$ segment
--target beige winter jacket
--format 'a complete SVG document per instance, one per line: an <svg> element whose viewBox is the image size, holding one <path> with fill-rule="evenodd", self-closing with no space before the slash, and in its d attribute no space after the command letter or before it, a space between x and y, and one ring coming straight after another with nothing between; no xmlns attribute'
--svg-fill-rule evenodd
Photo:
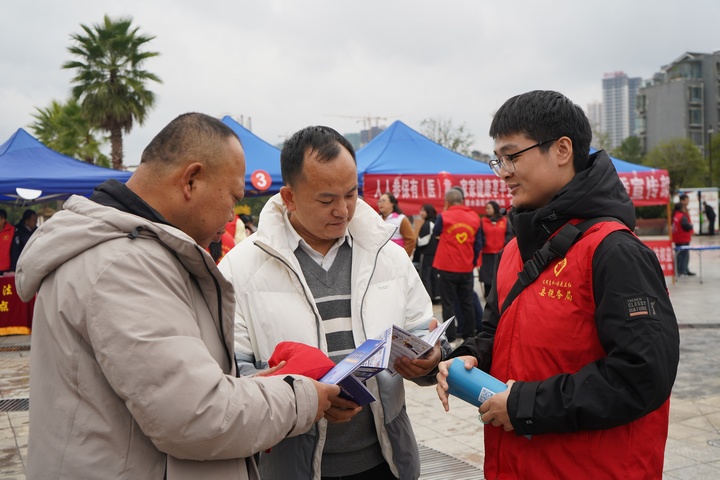
<svg viewBox="0 0 720 480"><path fill-rule="evenodd" d="M309 380L297 377L292 387L281 378L236 378L233 357L233 326L234 298L231 285L223 279L210 256L182 231L78 197L70 197L64 208L38 230L22 253L16 276L18 294L26 300L38 291L33 324L30 384L31 407L27 471L27 479L63 478L162 479L167 469L167 479L258 479L253 454L286 438L306 432L312 425L317 409L317 394Z"/></svg>

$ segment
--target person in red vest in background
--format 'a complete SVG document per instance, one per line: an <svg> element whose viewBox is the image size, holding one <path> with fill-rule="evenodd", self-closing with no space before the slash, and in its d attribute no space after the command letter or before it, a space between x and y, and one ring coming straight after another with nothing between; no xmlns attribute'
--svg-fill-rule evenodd
<svg viewBox="0 0 720 480"><path fill-rule="evenodd" d="M482 217L479 233L482 243L481 258L482 262L479 271L479 281L483 284L484 296L487 300L492 284L492 279L498 254L513 237L512 227L506 218L501 214L499 204L494 201L489 201L486 205L486 216Z"/></svg>
<svg viewBox="0 0 720 480"><path fill-rule="evenodd" d="M0 274L11 269L11 259L10 252L15 229L13 225L7 221L7 213L4 209L0 209Z"/></svg>
<svg viewBox="0 0 720 480"><path fill-rule="evenodd" d="M232 236L229 232L226 231L222 234L220 242L211 242L207 249L207 250L217 265L222 259L236 244Z"/></svg>
<svg viewBox="0 0 720 480"><path fill-rule="evenodd" d="M675 204L672 223L672 240L675 246L686 246L690 245L694 230L688 212L687 205L689 202L689 197L685 194L681 194L679 198L680 202ZM676 259L677 273L678 277L693 276L697 274L689 271L689 250L679 250L676 254Z"/></svg>
<svg viewBox="0 0 720 480"><path fill-rule="evenodd" d="M463 318L461 335L465 339L474 337L476 331L474 297L474 270L482 245L477 234L480 224L480 217L471 209L463 205L464 194L460 189L450 188L445 195L445 210L438 216L432 233L439 239L433 266L438 271L441 294L442 314L445 320L455 315L455 297L459 302ZM456 340L456 326L451 322L446 332L448 341L452 342Z"/></svg>
<svg viewBox="0 0 720 480"><path fill-rule="evenodd" d="M225 231L230 235L234 242L234 244L238 244L247 237L245 225L240 215L235 215L235 219L233 221L226 223Z"/></svg>
<svg viewBox="0 0 720 480"><path fill-rule="evenodd" d="M249 227L244 218L253 218L246 215L236 215L234 220L226 224L225 231L222 236L220 242L211 242L207 250L218 264L222 259L232 248L250 235L252 231Z"/></svg>

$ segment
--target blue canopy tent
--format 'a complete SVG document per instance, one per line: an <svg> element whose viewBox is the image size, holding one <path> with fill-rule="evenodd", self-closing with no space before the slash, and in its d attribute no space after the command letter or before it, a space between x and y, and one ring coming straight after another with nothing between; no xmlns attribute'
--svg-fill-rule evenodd
<svg viewBox="0 0 720 480"><path fill-rule="evenodd" d="M246 158L246 196L270 195L278 193L283 184L281 175L280 162L280 150L261 139L241 125L229 116L225 116L222 121L234 131L240 138Z"/></svg>
<svg viewBox="0 0 720 480"><path fill-rule="evenodd" d="M615 168L618 173L641 172L652 171L657 169L639 164L635 164L610 156L612 162ZM599 151L591 146L589 154L592 154Z"/></svg>
<svg viewBox="0 0 720 480"><path fill-rule="evenodd" d="M365 146L358 150L357 157L359 180L365 199L369 204L376 206L376 200L385 190L393 193L402 209L409 215L416 214L422 204L429 203L441 209L445 191L453 185L462 186L466 193L466 206L482 209L487 201L503 194L502 180L495 176L488 165L450 150L436 143L409 127L401 121L396 121Z"/></svg>
<svg viewBox="0 0 720 480"><path fill-rule="evenodd" d="M125 183L131 176L130 172L109 169L89 164L58 153L44 145L20 127L0 148L0 201L26 204L66 198L73 194L89 196L97 185L111 178Z"/></svg>
<svg viewBox="0 0 720 480"><path fill-rule="evenodd" d="M357 151L358 171L360 175L371 174L392 174L403 173L426 174L437 174L442 171L452 174L494 174L488 165L450 150L424 136L400 121L396 121L366 145Z"/></svg>

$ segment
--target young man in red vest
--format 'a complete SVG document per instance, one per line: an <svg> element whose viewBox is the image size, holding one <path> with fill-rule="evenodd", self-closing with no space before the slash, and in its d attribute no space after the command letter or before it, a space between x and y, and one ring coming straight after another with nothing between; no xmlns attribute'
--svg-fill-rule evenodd
<svg viewBox="0 0 720 480"><path fill-rule="evenodd" d="M632 234L635 223L634 207L607 154L603 150L588 156L592 132L587 118L579 107L556 91L534 91L511 98L497 111L490 129L497 157L489 165L506 183L513 199L508 216L517 236L502 251L483 321L483 330L449 355L464 358L466 368L476 366L507 383L510 388L489 398L479 409L485 428L485 478L613 478L642 479L661 478L668 427L669 397L676 375L679 356L679 335L675 315L668 297L664 276L654 253ZM539 254L547 240L577 229L565 253L542 263ZM438 395L447 410L447 372L449 361L439 364ZM523 270L527 261L545 268ZM523 281L514 289L520 271Z"/></svg>

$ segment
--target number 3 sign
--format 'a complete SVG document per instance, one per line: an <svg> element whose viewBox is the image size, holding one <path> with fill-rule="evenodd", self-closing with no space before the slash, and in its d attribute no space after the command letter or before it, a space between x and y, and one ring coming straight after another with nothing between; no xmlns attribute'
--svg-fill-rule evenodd
<svg viewBox="0 0 720 480"><path fill-rule="evenodd" d="M271 177L266 171L262 170L255 170L251 175L251 183L257 190L262 191L269 189L271 185Z"/></svg>

